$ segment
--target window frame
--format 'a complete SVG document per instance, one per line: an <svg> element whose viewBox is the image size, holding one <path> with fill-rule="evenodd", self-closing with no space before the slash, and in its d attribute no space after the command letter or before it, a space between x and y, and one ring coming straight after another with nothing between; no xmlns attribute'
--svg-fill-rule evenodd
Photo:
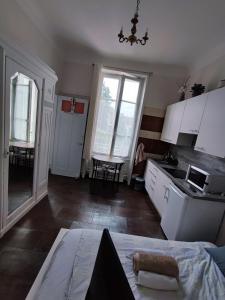
<svg viewBox="0 0 225 300"><path fill-rule="evenodd" d="M127 160L130 158L132 149L132 141L130 144L129 150L127 156L115 155L113 154L115 147L116 138L119 121L121 106L122 102L130 103L132 104L132 102L130 102L126 100L122 100L122 97L124 89L125 80L127 79L132 81L139 82L139 86L138 90L137 99L136 103L133 103L135 105L134 128L133 126L131 140L134 136L135 132L135 123L137 123L138 114L140 106L142 91L143 93L144 83L144 79L143 77L133 76L132 73L129 77L129 75L111 73L108 71L103 71L100 85L99 102L99 106L101 105L100 100L101 102L101 94L104 78L115 78L119 79L118 89L117 93L115 110L116 112L113 129L111 144L110 148L110 152L109 154L93 151L93 153L102 155L106 155L123 158L123 159ZM99 110L98 108L98 112L99 114ZM96 131L95 134L96 136Z"/></svg>

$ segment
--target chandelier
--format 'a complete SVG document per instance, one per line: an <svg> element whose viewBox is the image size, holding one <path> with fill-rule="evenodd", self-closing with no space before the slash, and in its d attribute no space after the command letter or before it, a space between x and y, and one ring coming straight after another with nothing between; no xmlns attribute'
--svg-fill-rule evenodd
<svg viewBox="0 0 225 300"><path fill-rule="evenodd" d="M138 24L138 14L140 2L140 0L137 0L137 4L136 9L134 16L131 20L131 22L133 25L131 29L131 35L130 35L127 37L124 36L123 31L123 26L121 29L120 33L118 34L119 40L120 43L127 42L125 43L130 42L131 46L135 43L138 44L145 45L147 41L148 39L149 41L148 33L147 29L146 32L142 39L137 38L135 34L136 34L137 31L136 26L137 22Z"/></svg>

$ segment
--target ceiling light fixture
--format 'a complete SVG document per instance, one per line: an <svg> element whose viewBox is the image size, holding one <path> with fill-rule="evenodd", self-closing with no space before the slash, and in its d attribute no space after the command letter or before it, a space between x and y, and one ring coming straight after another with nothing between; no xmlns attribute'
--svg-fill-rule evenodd
<svg viewBox="0 0 225 300"><path fill-rule="evenodd" d="M137 31L136 26L137 22L138 24L138 14L140 2L140 0L137 0L137 4L136 9L134 16L131 20L131 22L133 25L131 29L131 35L127 37L124 36L123 31L123 26L121 29L120 33L118 34L119 40L120 43L127 42L125 43L130 42L131 46L135 43L138 44L145 45L147 41L148 40L149 40L148 34L148 30L146 30L146 32L142 39L137 38L135 34L136 34Z"/></svg>

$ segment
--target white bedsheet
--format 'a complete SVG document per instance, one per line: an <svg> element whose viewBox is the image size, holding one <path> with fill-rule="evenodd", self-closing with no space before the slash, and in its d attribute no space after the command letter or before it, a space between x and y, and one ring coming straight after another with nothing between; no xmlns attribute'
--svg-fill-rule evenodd
<svg viewBox="0 0 225 300"><path fill-rule="evenodd" d="M111 235L129 282L136 300L163 299L194 299L214 300L225 299L225 279L215 263L212 260L209 255L204 249L204 247L213 247L212 244L201 242L191 243L183 242L167 241L142 237L115 233L112 232ZM35 296L35 300L84 300L90 281L99 245L102 231L79 229L74 229L65 234L55 251L50 264L44 276L38 291ZM136 285L136 278L132 270L132 254L139 249L153 253L161 253L175 257L179 265L180 275L179 291L175 292L158 291L145 288Z"/></svg>

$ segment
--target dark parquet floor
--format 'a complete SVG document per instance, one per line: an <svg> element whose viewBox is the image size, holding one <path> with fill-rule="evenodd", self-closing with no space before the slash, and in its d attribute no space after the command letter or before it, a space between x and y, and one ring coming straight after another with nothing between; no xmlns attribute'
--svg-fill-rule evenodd
<svg viewBox="0 0 225 300"><path fill-rule="evenodd" d="M111 197L105 197L97 195L93 195L89 193L89 180L76 180L59 176L50 176L49 181L49 194L14 226L0 241L0 299L5 300L21 300L25 298L59 231L61 227L68 228L85 228L102 229L106 227L112 231L164 239L164 235L160 227L160 219L156 211L145 193L133 191L130 187L122 184L121 185L117 194Z"/></svg>

